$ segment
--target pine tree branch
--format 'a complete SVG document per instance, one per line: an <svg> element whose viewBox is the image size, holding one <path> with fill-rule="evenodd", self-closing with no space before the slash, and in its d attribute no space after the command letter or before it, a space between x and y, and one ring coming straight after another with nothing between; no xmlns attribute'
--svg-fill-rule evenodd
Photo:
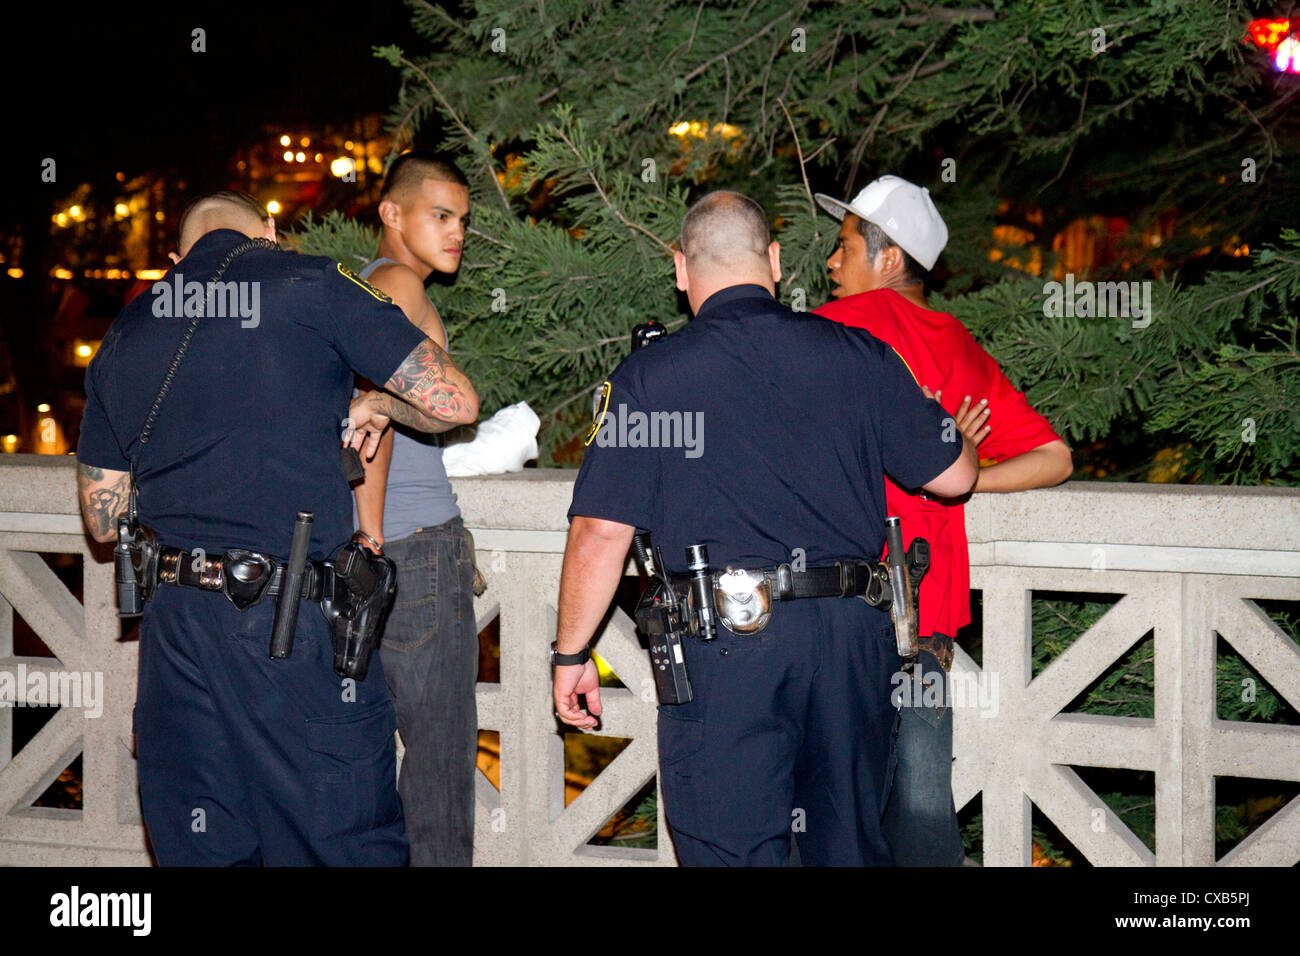
<svg viewBox="0 0 1300 956"><path fill-rule="evenodd" d="M722 118L721 122L726 125L730 107L731 85L731 75L729 59L724 57L723 62L724 66L725 86L723 105Z"/></svg>
<svg viewBox="0 0 1300 956"><path fill-rule="evenodd" d="M497 191L506 210L510 209L508 199L492 165L490 150L477 135L470 130L443 95L428 73L403 55L398 53L396 59L423 79L451 118L467 137L478 145L484 153L486 172Z"/></svg>
<svg viewBox="0 0 1300 956"><path fill-rule="evenodd" d="M472 36L472 32L467 27L450 17L442 8L424 0L419 0L420 6L442 18L450 25L468 36Z"/></svg>
<svg viewBox="0 0 1300 956"><path fill-rule="evenodd" d="M630 221L611 201L590 167L586 167L585 160L581 153L562 129L557 128L556 133L584 165L589 180L605 204L624 225L647 236L659 245L671 256L674 251L670 245L639 224Z"/></svg>
<svg viewBox="0 0 1300 956"><path fill-rule="evenodd" d="M836 137L831 137L827 140L806 158L806 162L810 162L820 153L829 146L838 140Z"/></svg>
<svg viewBox="0 0 1300 956"><path fill-rule="evenodd" d="M702 1L696 11L692 26L691 32L685 52L688 55L693 47L699 22L700 16L704 8L704 2Z"/></svg>
<svg viewBox="0 0 1300 956"><path fill-rule="evenodd" d="M1060 168L1055 175L1038 189L1036 194L1040 195L1050 186L1062 177L1073 155L1083 129L1083 122L1091 80L1090 76L1085 82L1080 101L1079 111L1073 134L1070 138L1070 146Z"/></svg>
<svg viewBox="0 0 1300 956"><path fill-rule="evenodd" d="M933 41L918 58L909 72L902 76L893 90L885 99L854 151L854 158L849 177L849 185L850 191L856 178L857 170L866 147L874 137L875 133L888 110L891 102L905 90L916 77L919 69L924 61L934 49L937 41Z"/></svg>
<svg viewBox="0 0 1300 956"><path fill-rule="evenodd" d="M484 239L496 245L501 246L514 252L514 247L508 243L498 239L474 227L467 227L466 230L467 233Z"/></svg>
<svg viewBox="0 0 1300 956"><path fill-rule="evenodd" d="M1247 295L1257 290L1265 287L1279 279L1282 276L1274 275L1245 289L1214 300L1203 307L1201 311L1205 312L1222 303Z"/></svg>
<svg viewBox="0 0 1300 956"><path fill-rule="evenodd" d="M699 65L682 79L687 84L706 71L709 67L727 57L745 48L774 27L775 25L798 11L792 8L774 19L757 32L750 35L747 39Z"/></svg>
<svg viewBox="0 0 1300 956"><path fill-rule="evenodd" d="M920 13L903 19L903 24L909 26L924 26L936 21L948 23L973 22L985 22L999 19L996 11L985 7L965 9L936 8L920 5ZM916 9L915 5L909 5L909 9Z"/></svg>
<svg viewBox="0 0 1300 956"><path fill-rule="evenodd" d="M800 172L808 199L810 212L816 214L816 206L806 173L805 162L798 134L789 111L782 100L778 97L777 102L784 113L790 126L796 149Z"/></svg>
<svg viewBox="0 0 1300 956"><path fill-rule="evenodd" d="M590 383L584 388L573 394L555 406L547 413L546 420L552 419L557 413L570 404L578 399L590 394L597 386L602 384L606 380L603 376L602 378ZM530 405L536 402L539 395L533 398L529 403Z"/></svg>

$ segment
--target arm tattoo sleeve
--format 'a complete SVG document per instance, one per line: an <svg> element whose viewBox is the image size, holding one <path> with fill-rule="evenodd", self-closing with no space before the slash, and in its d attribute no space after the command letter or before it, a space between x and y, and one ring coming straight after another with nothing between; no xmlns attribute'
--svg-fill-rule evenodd
<svg viewBox="0 0 1300 956"><path fill-rule="evenodd" d="M78 463L78 485L81 511L87 527L96 539L106 538L114 532L116 518L126 508L129 491L129 472L109 472L107 478L103 469Z"/></svg>
<svg viewBox="0 0 1300 956"><path fill-rule="evenodd" d="M389 399L387 413L396 421L422 431L444 431L456 424L470 406L472 385L443 349L427 338L414 349L384 386L397 396L397 400Z"/></svg>

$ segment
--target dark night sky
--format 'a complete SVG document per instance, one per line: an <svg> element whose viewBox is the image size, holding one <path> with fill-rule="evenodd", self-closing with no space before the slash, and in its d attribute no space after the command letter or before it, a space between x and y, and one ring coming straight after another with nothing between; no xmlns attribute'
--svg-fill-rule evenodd
<svg viewBox="0 0 1300 956"><path fill-rule="evenodd" d="M48 4L49 14L6 26L0 38L0 70L4 70L6 148L2 150L8 188L0 202L0 229L17 218L29 219L37 207L48 218L49 193L65 193L78 182L109 180L118 169L130 175L150 167L183 169L196 185L216 185L229 155L256 135L260 124L270 121L320 123L388 109L398 88L398 72L372 55L371 46L396 43L408 51L424 48L410 27L408 8L397 0L345 3L269 2L98 4L79 11L64 4ZM41 160L52 155L57 161L58 187L40 183ZM191 52L191 30L205 28L207 53Z"/></svg>
<svg viewBox="0 0 1300 956"><path fill-rule="evenodd" d="M0 283L1 368L13 368L20 388L0 400L4 430L20 430L36 400L48 401L70 382L63 357L48 349L49 322L65 289L43 275L52 209L80 183L89 181L97 194L112 195L117 170L129 177L151 169L186 180L188 195L226 186L227 163L239 148L257 142L263 123L315 126L388 111L399 87L399 72L373 56L370 47L395 43L406 50L424 52L425 44L411 30L407 7L397 0L366 3L198 2L76 5L35 1L24 20L11 19L0 30L0 73L3 77L5 143L0 152L0 237L23 233L25 277ZM110 297L89 305L90 314L110 316L121 306L114 296L127 288L113 286ZM57 160L57 182L41 182L43 158ZM191 52L193 28L206 30L206 53Z"/></svg>

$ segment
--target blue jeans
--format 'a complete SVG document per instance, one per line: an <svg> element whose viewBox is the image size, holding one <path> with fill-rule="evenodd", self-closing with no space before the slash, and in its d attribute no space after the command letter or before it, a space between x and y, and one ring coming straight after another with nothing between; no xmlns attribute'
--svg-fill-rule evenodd
<svg viewBox="0 0 1300 956"><path fill-rule="evenodd" d="M477 746L476 684L479 648L473 608L473 567L468 540L460 516L385 544L385 552L397 565L398 581L395 603L386 625L379 651L396 708L397 723L405 748L398 787L405 812L413 866L468 866L472 864L475 766Z"/></svg>
<svg viewBox="0 0 1300 956"><path fill-rule="evenodd" d="M914 693L901 709L896 746L897 761L892 789L881 827L898 866L959 866L964 858L964 847L957 821L951 786L953 708L945 705L947 676L934 656L923 650L918 656L916 667L927 681L938 675L937 706L925 696L918 700Z"/></svg>

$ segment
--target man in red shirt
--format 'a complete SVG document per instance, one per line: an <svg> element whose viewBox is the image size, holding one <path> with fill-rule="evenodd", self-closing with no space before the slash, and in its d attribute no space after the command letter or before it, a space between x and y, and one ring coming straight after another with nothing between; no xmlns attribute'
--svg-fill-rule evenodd
<svg viewBox="0 0 1300 956"><path fill-rule="evenodd" d="M953 417L951 424L978 445L982 466L973 492L1005 492L1055 485L1067 479L1074 468L1070 451L1048 422L1034 410L956 318L927 307L923 280L947 242L947 229L927 190L892 175L871 182L849 204L818 193L818 204L842 222L837 244L828 261L835 300L814 311L828 319L867 330L894 348L919 382ZM905 544L922 535L931 543L932 565L921 585L919 615L921 651L915 666L923 683L934 682L936 693L910 694L911 681L902 688L895 782L883 821L885 835L899 865L960 865L964 854L951 793L952 717L946 685L953 654L953 635L970 620L969 561L964 521L964 499L941 499L898 487L886 477L887 513L901 517Z"/></svg>

